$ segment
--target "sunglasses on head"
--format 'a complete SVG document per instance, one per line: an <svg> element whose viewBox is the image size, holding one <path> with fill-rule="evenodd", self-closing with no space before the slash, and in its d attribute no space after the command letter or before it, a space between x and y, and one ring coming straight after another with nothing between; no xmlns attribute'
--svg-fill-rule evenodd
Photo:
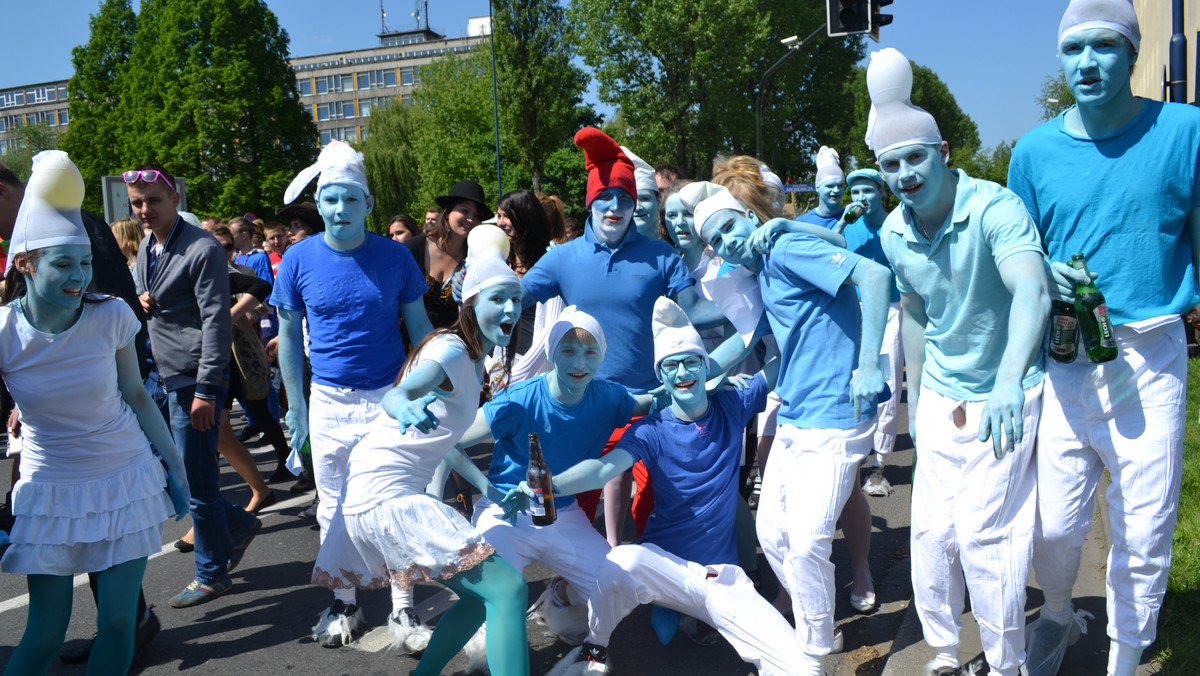
<svg viewBox="0 0 1200 676"><path fill-rule="evenodd" d="M149 169L143 170L130 170L123 172L122 177L126 184L132 184L141 181L148 183L152 183L159 179L165 184L174 192L176 187L167 179L166 175L156 170Z"/></svg>

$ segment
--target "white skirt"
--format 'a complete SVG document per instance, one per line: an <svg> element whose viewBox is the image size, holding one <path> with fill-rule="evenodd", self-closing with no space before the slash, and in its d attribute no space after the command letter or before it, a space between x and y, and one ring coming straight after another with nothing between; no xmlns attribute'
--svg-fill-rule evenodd
<svg viewBox="0 0 1200 676"><path fill-rule="evenodd" d="M161 550L164 522L175 513L166 489L167 481L165 469L157 457L147 452L145 461L99 479L77 483L54 483L23 478L14 486L12 502L16 519L11 536L13 542L0 563L2 572L20 574L72 575L88 572L100 572L119 564L146 557Z"/></svg>
<svg viewBox="0 0 1200 676"><path fill-rule="evenodd" d="M317 557L312 578L312 583L331 589L376 589L392 584L401 589L411 589L416 581L445 579L476 566L495 552L466 519L449 507L425 494L411 494L390 499L360 514L344 515L339 507L331 522Z"/></svg>

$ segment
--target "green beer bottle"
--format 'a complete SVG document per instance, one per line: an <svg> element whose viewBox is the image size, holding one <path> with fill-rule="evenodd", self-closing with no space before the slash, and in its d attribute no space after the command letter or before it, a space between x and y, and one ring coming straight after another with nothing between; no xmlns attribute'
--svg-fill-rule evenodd
<svg viewBox="0 0 1200 676"><path fill-rule="evenodd" d="M1085 283L1077 283L1075 305L1079 331L1087 359L1094 364L1110 361L1116 358L1117 354L1115 335L1104 297L1093 282L1083 254L1079 253L1072 256L1071 263L1072 267L1083 272L1089 280Z"/></svg>

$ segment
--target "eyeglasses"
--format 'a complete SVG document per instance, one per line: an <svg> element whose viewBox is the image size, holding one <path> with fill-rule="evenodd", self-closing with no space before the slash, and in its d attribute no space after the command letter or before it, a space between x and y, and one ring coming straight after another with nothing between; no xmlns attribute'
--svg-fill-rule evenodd
<svg viewBox="0 0 1200 676"><path fill-rule="evenodd" d="M123 172L122 177L126 184L132 184L141 181L148 183L152 183L159 179L165 184L174 192L175 188L174 184L169 181L165 174L153 169L147 169L145 170L130 170Z"/></svg>
<svg viewBox="0 0 1200 676"><path fill-rule="evenodd" d="M703 357L693 355L680 359L669 359L663 360L660 364L660 371L665 374L676 373L681 364L687 372L694 372L698 371L703 363Z"/></svg>

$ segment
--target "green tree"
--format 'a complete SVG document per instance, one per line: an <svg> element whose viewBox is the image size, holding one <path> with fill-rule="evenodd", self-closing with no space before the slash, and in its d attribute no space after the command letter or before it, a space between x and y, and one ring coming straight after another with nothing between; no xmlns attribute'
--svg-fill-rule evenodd
<svg viewBox="0 0 1200 676"><path fill-rule="evenodd" d="M1001 185L1006 185L1009 165L1015 141L1002 141L990 149L981 149L969 156L958 156L953 158L955 166L965 170L970 176L995 182Z"/></svg>
<svg viewBox="0 0 1200 676"><path fill-rule="evenodd" d="M511 137L513 157L528 174L531 189L540 193L549 156L569 141L585 117L589 116L590 106L583 106L582 99L589 77L573 62L564 10L556 0L497 0L493 4L493 32L495 47L501 124Z"/></svg>
<svg viewBox="0 0 1200 676"><path fill-rule="evenodd" d="M4 162L23 182L28 181L32 170L32 157L43 150L55 149L58 145L59 136L54 133L46 122L21 127L20 137L15 145L10 145L10 149L3 157Z"/></svg>
<svg viewBox="0 0 1200 676"><path fill-rule="evenodd" d="M92 211L102 213L101 177L132 167L123 165L119 140L123 126L118 110L122 97L124 69L130 58L137 22L130 0L104 0L96 14L91 16L89 22L90 31L88 43L72 49L73 74L68 83L70 126L59 142L62 149L67 152L80 170L87 186L84 207Z"/></svg>
<svg viewBox="0 0 1200 676"><path fill-rule="evenodd" d="M368 183L375 201L374 211L367 218L368 227L381 234L389 219L397 212L423 216L427 204L418 201L421 179L420 167L414 141L423 131L423 110L396 102L372 110L368 136L357 147L363 153Z"/></svg>
<svg viewBox="0 0 1200 676"><path fill-rule="evenodd" d="M1047 121L1057 116L1068 108L1075 104L1075 99L1061 71L1057 73L1047 75L1043 81L1039 94L1035 100L1042 110L1042 120Z"/></svg>
<svg viewBox="0 0 1200 676"><path fill-rule="evenodd" d="M132 51L120 79L122 94L117 113L122 127L114 140L93 138L90 143L116 143L125 166L154 160L188 180L189 203L196 213L229 215L251 210L261 212L279 204L284 189L298 169L311 163L316 154L314 125L299 104L294 74L287 62L289 38L263 0L142 0Z"/></svg>

